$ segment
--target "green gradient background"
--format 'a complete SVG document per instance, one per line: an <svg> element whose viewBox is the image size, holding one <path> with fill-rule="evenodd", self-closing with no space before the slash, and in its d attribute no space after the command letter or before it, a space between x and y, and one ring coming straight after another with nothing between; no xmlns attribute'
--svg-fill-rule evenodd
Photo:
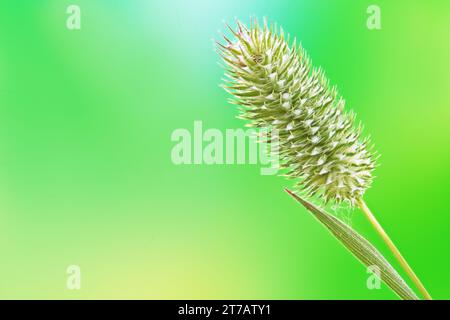
<svg viewBox="0 0 450 320"><path fill-rule="evenodd" d="M192 128L194 120L203 120L205 128L240 128L244 124L236 118L237 110L226 102L227 94L218 87L222 74L211 40L223 26L222 20L231 21L235 16L246 21L250 15L266 16L300 39L317 66L321 65L363 123L382 156L375 183L366 195L366 200L435 298L450 298L450 197L448 184L450 180L450 3L446 1L255 1L235 0L221 1L55 1L2 1L0 10L0 298L159 298L362 299L397 298L383 285L379 291L366 289L367 271L304 210L281 190L290 183L277 176L260 176L258 165L198 166L173 166L170 157L172 131L176 128ZM366 9L372 2L382 6L382 31L369 31L366 27ZM68 4L79 4L82 12L82 30L70 31L65 28ZM66 290L66 268L73 263L82 267L82 290ZM351 222L386 252L359 211L354 211Z"/></svg>

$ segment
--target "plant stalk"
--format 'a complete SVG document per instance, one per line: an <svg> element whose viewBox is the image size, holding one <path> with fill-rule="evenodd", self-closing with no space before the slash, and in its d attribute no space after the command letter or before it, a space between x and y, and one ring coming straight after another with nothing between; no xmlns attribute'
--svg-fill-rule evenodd
<svg viewBox="0 0 450 320"><path fill-rule="evenodd" d="M386 244L394 255L404 270L405 270L409 277L414 283L425 298L427 300L432 300L432 298L425 288L424 286L407 262L380 224L362 199L358 199L358 204L360 208L364 213L372 225L376 230Z"/></svg>

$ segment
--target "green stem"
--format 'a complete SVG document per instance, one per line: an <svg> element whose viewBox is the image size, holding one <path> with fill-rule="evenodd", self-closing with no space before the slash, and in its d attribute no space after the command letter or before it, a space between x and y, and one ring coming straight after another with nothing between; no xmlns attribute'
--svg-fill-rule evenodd
<svg viewBox="0 0 450 320"><path fill-rule="evenodd" d="M364 213L372 225L384 241L400 264L425 298L427 300L432 300L431 296L427 291L422 283L407 262L403 257L400 252L375 217L362 199L358 200L358 204L361 209Z"/></svg>

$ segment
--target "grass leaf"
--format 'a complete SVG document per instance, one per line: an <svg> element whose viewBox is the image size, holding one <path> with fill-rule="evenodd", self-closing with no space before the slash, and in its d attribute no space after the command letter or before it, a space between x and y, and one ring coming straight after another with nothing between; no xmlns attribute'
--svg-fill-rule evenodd
<svg viewBox="0 0 450 320"><path fill-rule="evenodd" d="M301 198L289 190L285 189L293 198L299 202L319 220L345 247L359 260L366 266L375 266L379 267L381 280L385 283L401 298L405 300L420 300L397 272L373 245L358 233L346 224L337 218L329 214L305 200Z"/></svg>

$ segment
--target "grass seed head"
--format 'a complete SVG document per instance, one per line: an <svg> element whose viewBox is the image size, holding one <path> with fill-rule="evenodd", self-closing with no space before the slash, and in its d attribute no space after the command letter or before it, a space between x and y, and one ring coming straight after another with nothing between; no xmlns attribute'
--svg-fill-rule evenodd
<svg viewBox="0 0 450 320"><path fill-rule="evenodd" d="M236 29L229 27L233 35L233 41L224 35L225 43L218 43L217 48L226 68L226 77L223 86L233 97L232 102L241 106L240 118L247 119L252 127L277 129L279 136L279 151L282 167L286 169L287 176L298 180L296 187L307 195L320 197L325 202L332 201L336 203L346 201L354 206L356 200L361 198L372 181L372 171L376 165L369 138L361 139L361 125L355 126L355 114L344 110L345 102L339 95L335 87L331 87L322 70L311 67L311 62L304 49L296 44L296 40L291 41L281 28L269 26L265 20L263 27L254 21L249 28L238 21Z"/></svg>

